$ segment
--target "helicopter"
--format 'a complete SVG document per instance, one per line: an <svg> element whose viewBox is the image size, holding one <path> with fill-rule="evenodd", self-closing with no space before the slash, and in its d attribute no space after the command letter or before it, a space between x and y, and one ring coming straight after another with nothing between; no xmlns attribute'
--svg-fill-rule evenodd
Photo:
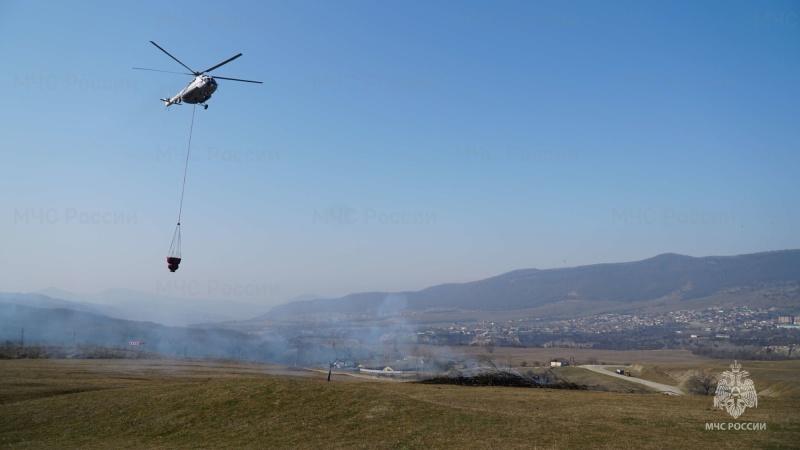
<svg viewBox="0 0 800 450"><path fill-rule="evenodd" d="M248 80L218 76L205 75L208 73L228 63L241 56L242 52L210 68L200 72L191 69L153 41L149 41L155 46L192 73L171 72L162 70L135 67L132 69L191 75L195 77L185 88L172 98L161 98L160 100L165 102L166 108L174 104L180 104L183 102L190 104L199 104L206 109L208 108L207 102L216 90L218 86L215 79L219 79L262 84L261 81Z"/></svg>

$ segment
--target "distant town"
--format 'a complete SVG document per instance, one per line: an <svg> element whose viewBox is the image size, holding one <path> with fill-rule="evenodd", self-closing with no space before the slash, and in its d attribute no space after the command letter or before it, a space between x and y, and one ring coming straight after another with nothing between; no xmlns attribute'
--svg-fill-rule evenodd
<svg viewBox="0 0 800 450"><path fill-rule="evenodd" d="M555 321L531 317L499 322L454 323L437 326L428 326L418 330L416 340L420 343L461 345L538 346L597 348L648 348L677 347L709 340L727 340L739 345L785 345L797 342L797 337L800 333L800 315L795 312L772 307L756 309L742 306L730 308L712 307L700 310L683 310L650 314L619 314L611 313L588 317Z"/></svg>

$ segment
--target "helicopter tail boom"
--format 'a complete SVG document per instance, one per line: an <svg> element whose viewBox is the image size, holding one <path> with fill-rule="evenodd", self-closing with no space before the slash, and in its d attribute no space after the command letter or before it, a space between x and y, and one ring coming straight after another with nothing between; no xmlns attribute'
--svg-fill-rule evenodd
<svg viewBox="0 0 800 450"><path fill-rule="evenodd" d="M180 98L177 99L173 98L174 99L166 98L162 98L158 100L165 102L165 107L169 108L168 107L174 104L180 104L181 102Z"/></svg>

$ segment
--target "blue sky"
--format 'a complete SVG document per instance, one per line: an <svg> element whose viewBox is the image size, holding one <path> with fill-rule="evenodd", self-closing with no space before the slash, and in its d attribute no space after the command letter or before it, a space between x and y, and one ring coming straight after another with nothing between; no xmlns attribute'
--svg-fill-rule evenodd
<svg viewBox="0 0 800 450"><path fill-rule="evenodd" d="M796 2L373 2L121 2L0 2L3 105L0 109L0 291L33 291L53 286L81 293L122 287L173 296L228 298L270 305L302 294L341 295L351 292L417 290L437 283L470 281L521 268L547 268L643 259L668 251L696 256L729 255L800 247L800 5ZM134 66L179 71L181 67L149 43L151 39L197 71L241 52L245 55L212 74L265 81L258 85L221 80L207 110L197 109L182 220L184 260L178 273L169 274L164 261L175 226L192 105L164 109L158 98L177 93L192 77L132 70Z"/></svg>

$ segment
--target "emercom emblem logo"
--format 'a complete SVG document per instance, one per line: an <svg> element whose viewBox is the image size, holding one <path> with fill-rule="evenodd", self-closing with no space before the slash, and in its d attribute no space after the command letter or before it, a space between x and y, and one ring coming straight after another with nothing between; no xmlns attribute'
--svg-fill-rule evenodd
<svg viewBox="0 0 800 450"><path fill-rule="evenodd" d="M747 407L757 407L757 393L752 380L746 379L749 374L747 371L741 370L741 365L736 361L730 366L732 370L723 372L722 379L718 382L714 400L714 408L724 408L735 419L739 417Z"/></svg>

